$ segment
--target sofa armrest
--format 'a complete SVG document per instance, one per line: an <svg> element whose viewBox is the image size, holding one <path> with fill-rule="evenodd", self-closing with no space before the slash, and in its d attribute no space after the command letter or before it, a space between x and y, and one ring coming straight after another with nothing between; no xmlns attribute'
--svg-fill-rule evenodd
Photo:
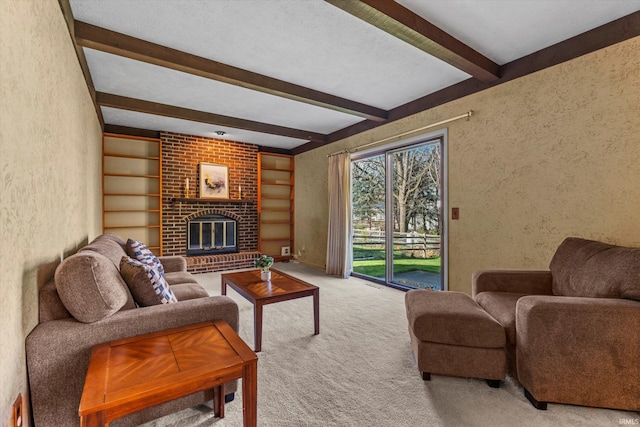
<svg viewBox="0 0 640 427"><path fill-rule="evenodd" d="M169 273L174 272L187 271L187 266L186 259L181 256L162 256L158 258L162 264L165 272Z"/></svg>
<svg viewBox="0 0 640 427"><path fill-rule="evenodd" d="M618 299L552 296L527 296L519 299L516 307L517 353L517 369L519 380L535 399L542 401L640 411L640 302L630 300Z"/></svg>
<svg viewBox="0 0 640 427"><path fill-rule="evenodd" d="M36 425L62 425L69 426L78 425L79 419L77 413L92 348L101 343L207 321L221 319L227 322L234 330L238 331L239 314L237 305L231 298L224 296L213 296L166 304L120 311L111 316L96 322L87 324L79 322L72 318L49 321L38 325L26 339L26 352L33 411ZM236 387L235 382L227 387L227 392L234 392Z"/></svg>
<svg viewBox="0 0 640 427"><path fill-rule="evenodd" d="M496 292L503 292L522 293L532 295L552 295L552 277L550 271L503 270L480 270L474 272L472 276L472 296L475 297L478 293L487 291Z"/></svg>

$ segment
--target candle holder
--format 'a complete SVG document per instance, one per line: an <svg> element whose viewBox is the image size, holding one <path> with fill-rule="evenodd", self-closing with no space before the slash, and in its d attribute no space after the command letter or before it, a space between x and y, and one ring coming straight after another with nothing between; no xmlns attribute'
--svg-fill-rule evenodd
<svg viewBox="0 0 640 427"><path fill-rule="evenodd" d="M186 198L190 198L190 191L189 182L189 178L185 178L184 187L184 197Z"/></svg>

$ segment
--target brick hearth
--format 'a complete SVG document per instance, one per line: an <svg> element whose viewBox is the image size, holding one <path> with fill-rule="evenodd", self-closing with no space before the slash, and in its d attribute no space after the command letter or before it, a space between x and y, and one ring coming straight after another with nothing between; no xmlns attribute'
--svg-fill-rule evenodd
<svg viewBox="0 0 640 427"><path fill-rule="evenodd" d="M188 271L194 273L200 273L218 271L222 271L236 269L252 267L254 266L254 260L261 254L255 250L254 252L246 252L230 254L203 256L190 256L186 258Z"/></svg>

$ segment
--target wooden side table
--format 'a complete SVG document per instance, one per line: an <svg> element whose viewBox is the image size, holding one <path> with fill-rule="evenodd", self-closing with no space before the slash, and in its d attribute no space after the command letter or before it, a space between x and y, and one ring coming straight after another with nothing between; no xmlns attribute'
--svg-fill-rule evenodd
<svg viewBox="0 0 640 427"><path fill-rule="evenodd" d="M93 348L79 409L80 423L82 427L108 426L111 421L152 406L158 405L202 390L210 390L214 402L214 415L224 418L224 384L235 379L242 378L243 426L257 426L257 356L225 321L217 320L101 344Z"/></svg>

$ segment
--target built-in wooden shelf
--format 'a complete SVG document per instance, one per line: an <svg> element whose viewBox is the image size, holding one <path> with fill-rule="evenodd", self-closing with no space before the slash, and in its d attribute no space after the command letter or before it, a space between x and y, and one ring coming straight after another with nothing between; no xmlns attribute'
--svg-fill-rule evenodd
<svg viewBox="0 0 640 427"><path fill-rule="evenodd" d="M293 209L291 208L285 208L277 209L271 208L273 209L269 209L268 212L293 212Z"/></svg>
<svg viewBox="0 0 640 427"><path fill-rule="evenodd" d="M130 197L160 197L160 194L154 193L103 193L105 197L106 196L112 196L123 197L121 196Z"/></svg>
<svg viewBox="0 0 640 427"><path fill-rule="evenodd" d="M112 229L119 229L140 228L144 228L149 229L160 228L160 227L159 223L155 225L113 225L105 226L104 228L105 230Z"/></svg>
<svg viewBox="0 0 640 427"><path fill-rule="evenodd" d="M158 175L134 174L114 173L104 173L104 176L118 177L135 178L147 178L158 179L161 177Z"/></svg>
<svg viewBox="0 0 640 427"><path fill-rule="evenodd" d="M293 249L294 232L294 158L289 155L262 152L258 157L258 203L259 225L259 252L272 256L278 261L290 260ZM285 249L289 251L287 255L283 255Z"/></svg>
<svg viewBox="0 0 640 427"><path fill-rule="evenodd" d="M292 186L292 184L291 183L287 183L274 181L262 181L262 185L277 185L288 186Z"/></svg>
<svg viewBox="0 0 640 427"><path fill-rule="evenodd" d="M161 141L156 138L146 138L107 133L103 134L103 232L114 231L121 234L122 239L130 238L143 242L157 255L162 255L162 214L161 197L162 179L161 166L162 152Z"/></svg>
<svg viewBox="0 0 640 427"><path fill-rule="evenodd" d="M160 160L160 157L156 156L133 155L130 154L112 153L111 153L105 152L104 155L106 157L113 157L124 158L135 159L156 160Z"/></svg>
<svg viewBox="0 0 640 427"><path fill-rule="evenodd" d="M262 198L264 200L291 200L291 198L289 197L282 197L270 196L268 197L263 195Z"/></svg>
<svg viewBox="0 0 640 427"><path fill-rule="evenodd" d="M291 172L291 170L289 167L285 168L266 167L262 167L261 170L264 171L278 171L287 172ZM264 153L268 155L271 153Z"/></svg>
<svg viewBox="0 0 640 427"><path fill-rule="evenodd" d="M159 209L105 209L104 212L107 213L111 212L124 213L138 212L151 213L159 213L162 211Z"/></svg>

